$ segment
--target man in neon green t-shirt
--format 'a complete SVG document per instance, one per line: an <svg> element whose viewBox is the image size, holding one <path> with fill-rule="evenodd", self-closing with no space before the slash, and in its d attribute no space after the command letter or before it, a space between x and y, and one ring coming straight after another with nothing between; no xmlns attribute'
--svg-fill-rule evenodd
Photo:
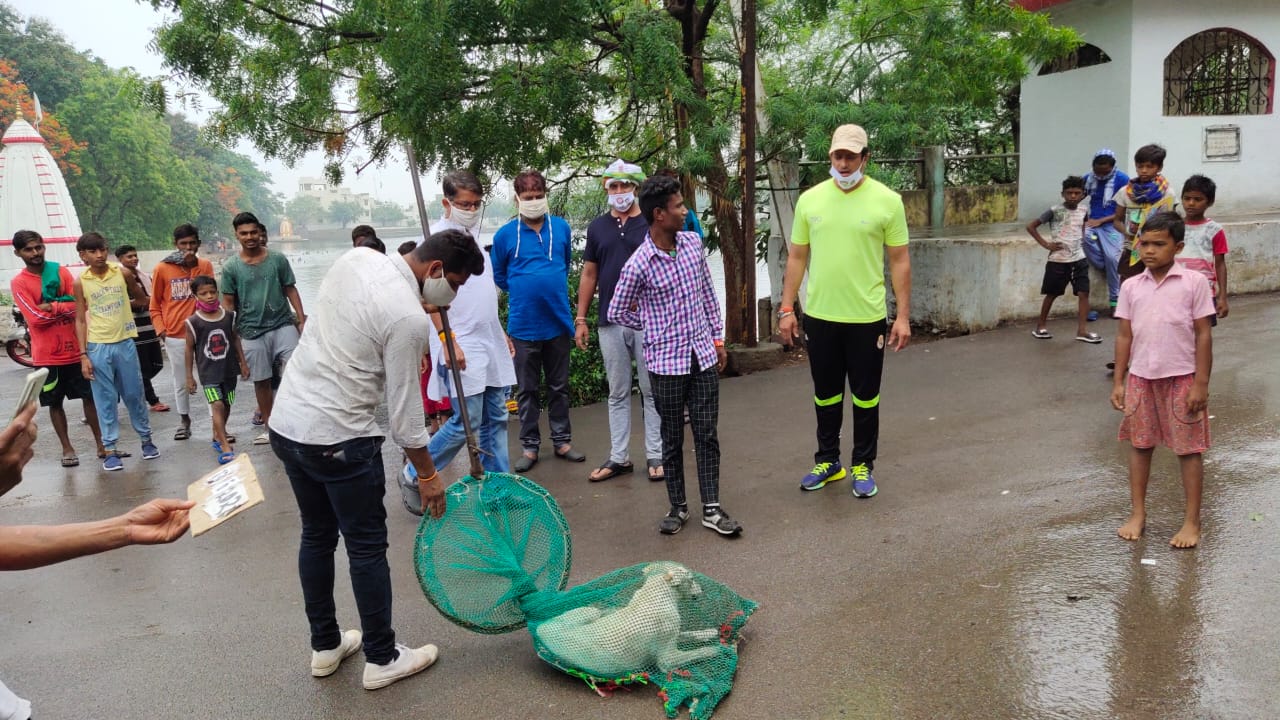
<svg viewBox="0 0 1280 720"><path fill-rule="evenodd" d="M866 130L854 124L837 127L829 151L832 178L805 191L797 202L779 315L779 328L785 343L800 334L793 306L807 269L809 276L804 308L804 326L813 381L818 443L814 469L801 480L802 490L815 490L852 473L854 497L873 497L878 490L871 472L875 460L879 428L878 405L886 339L896 352L909 342L910 262L907 248L908 232L901 195L863 174L868 156ZM840 438L846 377L852 392L853 438L852 461L848 471L840 464ZM898 316L888 327L883 268L887 250Z"/></svg>

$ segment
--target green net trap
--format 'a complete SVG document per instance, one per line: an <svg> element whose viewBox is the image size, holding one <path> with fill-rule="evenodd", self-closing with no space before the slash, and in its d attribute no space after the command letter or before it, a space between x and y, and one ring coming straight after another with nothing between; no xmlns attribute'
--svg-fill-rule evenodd
<svg viewBox="0 0 1280 720"><path fill-rule="evenodd" d="M685 706L695 720L710 718L717 704L730 691L738 660L737 648L743 627L757 605L726 586L679 563L667 561L643 563L615 570L587 583L566 590L572 554L568 524L553 497L536 483L516 475L489 473L483 479L463 478L447 489L448 510L440 521L425 517L419 526L414 559L418 579L428 600L449 620L475 632L494 634L529 627L538 656L558 669L581 679L603 696L616 687L639 683L658 685L667 716L672 718Z"/></svg>

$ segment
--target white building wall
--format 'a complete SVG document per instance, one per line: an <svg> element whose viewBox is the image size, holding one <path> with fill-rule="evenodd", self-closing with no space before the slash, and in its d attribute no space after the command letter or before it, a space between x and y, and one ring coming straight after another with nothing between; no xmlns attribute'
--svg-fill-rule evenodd
<svg viewBox="0 0 1280 720"><path fill-rule="evenodd" d="M1164 173L1177 193L1186 177L1201 173L1213 179L1218 185L1217 202L1211 213L1219 214L1264 212L1280 209L1280 114L1254 115L1166 117L1163 113L1163 66L1165 57L1187 37L1208 29L1224 27L1240 31L1262 43L1273 56L1280 57L1280 4L1275 0L1224 0L1214 3L1210 12L1200 3L1163 0L1133 0L1133 17L1149 19L1134 25L1132 37L1134 60L1131 66L1132 96L1130 114L1132 123L1128 138L1131 152L1146 143L1157 143L1169 150ZM1203 128L1215 125L1239 125L1241 137L1241 158L1238 162L1203 161ZM1158 32L1150 26L1158 21ZM1125 166L1132 167L1131 156Z"/></svg>
<svg viewBox="0 0 1280 720"><path fill-rule="evenodd" d="M1054 8L1050 13L1054 24L1074 27L1085 41L1102 49L1112 59L1109 63L1042 76L1032 74L1023 81L1021 91L1021 122L1018 217L1024 220L1030 219L1061 199L1061 181L1069 175L1079 175L1089 170L1094 153L1105 146L1114 150L1121 159L1122 170L1131 164L1123 160L1131 154L1129 129L1130 87L1132 75L1131 36L1134 24L1133 0L1117 0L1101 6L1094 2L1074 2Z"/></svg>

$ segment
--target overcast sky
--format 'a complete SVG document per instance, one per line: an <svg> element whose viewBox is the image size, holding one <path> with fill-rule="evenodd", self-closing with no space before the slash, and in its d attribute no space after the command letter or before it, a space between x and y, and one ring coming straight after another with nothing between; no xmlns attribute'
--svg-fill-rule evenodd
<svg viewBox="0 0 1280 720"><path fill-rule="evenodd" d="M163 15L148 4L127 0L5 0L25 17L43 17L57 27L75 48L92 52L112 67L132 67L145 76L165 75L160 56L149 50L155 28L163 22ZM357 177L352 166L345 169L344 184L357 192L367 192L379 199L410 205L414 203L411 182L403 156L397 155L382 167L371 166ZM270 174L276 190L289 199L295 194L299 177L323 177L323 158L320 152L310 153L291 168L276 160L264 160L252 145L242 144L238 150L256 161L261 168ZM424 177L424 190L433 190L431 177ZM198 123L205 119L189 111L184 112ZM214 103L206 97L202 107L212 107Z"/></svg>

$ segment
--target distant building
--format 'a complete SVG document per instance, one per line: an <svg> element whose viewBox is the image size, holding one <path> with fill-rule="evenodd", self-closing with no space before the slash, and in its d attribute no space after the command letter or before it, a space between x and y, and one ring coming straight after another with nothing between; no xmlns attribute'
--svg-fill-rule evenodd
<svg viewBox="0 0 1280 720"><path fill-rule="evenodd" d="M303 177L299 179L297 195L314 197L318 199L326 210L333 204L337 202L354 202L360 206L361 211L354 223L371 223L372 215L372 210L376 202L369 193L355 193L343 186L333 186L320 178Z"/></svg>
<svg viewBox="0 0 1280 720"><path fill-rule="evenodd" d="M1280 118L1275 113L1275 53L1280 47L1280 13L1274 0L1221 0L1208 4L1186 0L1016 0L1024 9L1047 12L1055 24L1073 27L1087 43L1069 55L1045 64L1021 83L1019 217L1029 218L1059 199L1062 178L1087 171L1094 151L1108 146L1120 157L1120 168L1131 174L1133 152L1144 144L1157 143L1169 150L1164 172L1176 193L1186 177L1198 173L1210 176L1219 184L1215 213L1257 213L1280 209Z"/></svg>
<svg viewBox="0 0 1280 720"><path fill-rule="evenodd" d="M12 236L18 230L33 230L41 234L46 245L46 258L62 265L77 265L81 263L74 246L82 232L78 217L63 177L43 138L34 126L27 122L20 111L14 121L6 128L0 141L0 280L4 280L3 288L8 289L7 280L23 267L23 263L12 251Z"/></svg>

